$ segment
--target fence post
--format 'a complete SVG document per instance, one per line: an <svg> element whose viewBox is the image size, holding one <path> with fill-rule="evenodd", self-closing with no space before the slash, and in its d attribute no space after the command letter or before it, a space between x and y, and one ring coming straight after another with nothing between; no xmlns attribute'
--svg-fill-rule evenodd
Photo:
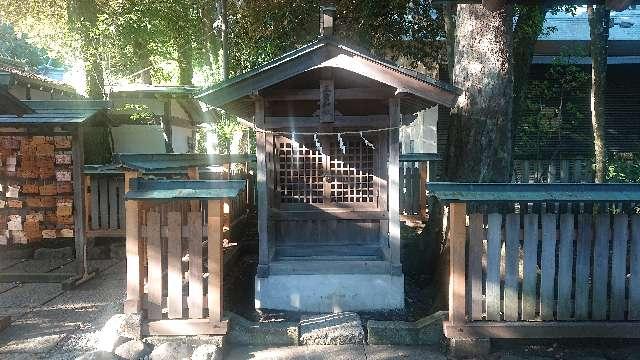
<svg viewBox="0 0 640 360"><path fill-rule="evenodd" d="M127 297L124 306L125 313L139 313L142 308L141 304L142 298L144 277L142 273L143 269L142 248L142 243L139 238L139 226L138 201L127 201L125 214L126 218L126 256L127 278ZM126 172L124 185L125 193L129 191L129 187L130 179L137 177L137 172Z"/></svg>
<svg viewBox="0 0 640 360"><path fill-rule="evenodd" d="M419 181L419 190L420 194L419 199L419 214L422 219L425 220L427 216L427 209L426 184L429 180L428 171L428 162L420 162L419 165L420 172Z"/></svg>
<svg viewBox="0 0 640 360"><path fill-rule="evenodd" d="M449 233L450 255L450 272L449 295L449 321L454 325L465 323L466 305L465 272L465 254L466 232L466 203L450 203L450 228Z"/></svg>

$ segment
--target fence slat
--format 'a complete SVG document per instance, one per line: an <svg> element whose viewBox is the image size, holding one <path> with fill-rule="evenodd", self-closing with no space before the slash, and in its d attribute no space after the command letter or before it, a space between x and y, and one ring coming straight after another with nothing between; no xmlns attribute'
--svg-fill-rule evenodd
<svg viewBox="0 0 640 360"><path fill-rule="evenodd" d="M100 229L109 229L109 219L108 215L109 207L108 203L109 199L108 192L108 179L105 177L98 179L98 185L100 197L99 204Z"/></svg>
<svg viewBox="0 0 640 360"><path fill-rule="evenodd" d="M558 262L557 317L558 320L568 320L571 316L571 298L573 270L573 251L574 229L574 214L566 213L560 215L560 232Z"/></svg>
<svg viewBox="0 0 640 360"><path fill-rule="evenodd" d="M148 281L148 303L147 307L148 313L149 320L156 320L161 319L162 313L162 265L161 256L162 252L161 244L162 246L160 227L160 214L156 211L150 211L147 215L147 233L146 231L147 241L148 271L147 277Z"/></svg>
<svg viewBox="0 0 640 360"><path fill-rule="evenodd" d="M589 295L590 271L590 264L592 243L593 239L592 218L592 214L578 214L578 227L576 252L575 299L575 318L579 320L586 320L589 316L589 307L590 299Z"/></svg>
<svg viewBox="0 0 640 360"><path fill-rule="evenodd" d="M509 321L514 321L518 320L518 309L519 305L518 296L518 286L519 270L518 266L519 260L520 236L520 214L511 213L506 215L505 236L505 272L504 295L504 320Z"/></svg>
<svg viewBox="0 0 640 360"><path fill-rule="evenodd" d="M498 213L492 213L488 215L487 244L487 265L486 286L487 320L500 320L500 265L501 245L502 223L502 215Z"/></svg>
<svg viewBox="0 0 640 360"><path fill-rule="evenodd" d="M468 257L469 261L469 268L467 272L470 278L471 304L471 316L472 320L482 320L482 259L484 232L483 225L483 213L474 213L469 215L469 253Z"/></svg>
<svg viewBox="0 0 640 360"><path fill-rule="evenodd" d="M181 213L173 211L167 214L168 234L167 244L168 268L168 299L167 303L168 309L168 317L171 319L182 318L182 312L183 308L182 299L182 248L181 244L182 240L181 231L182 226L181 219Z"/></svg>
<svg viewBox="0 0 640 360"><path fill-rule="evenodd" d="M613 238L611 266L611 283L610 306L610 320L624 320L625 308L626 269L627 246L628 234L628 215L621 213L614 216Z"/></svg>
<svg viewBox="0 0 640 360"><path fill-rule="evenodd" d="M94 230L100 229L100 220L99 216L100 212L99 201L99 189L98 180L96 176L91 176L91 229Z"/></svg>
<svg viewBox="0 0 640 360"><path fill-rule="evenodd" d="M125 214L124 193L125 191L124 178L118 176L117 180L118 202L118 214L119 226L121 229L125 229Z"/></svg>
<svg viewBox="0 0 640 360"><path fill-rule="evenodd" d="M537 265L539 236L538 223L538 214L528 214L524 216L523 262L523 274L522 297L522 320L531 320L535 319L536 305Z"/></svg>
<svg viewBox="0 0 640 360"><path fill-rule="evenodd" d="M607 214L601 214L596 216L595 234L593 276L592 320L602 320L606 319L607 309L607 295L609 244L610 238L610 216Z"/></svg>
<svg viewBox="0 0 640 360"><path fill-rule="evenodd" d="M118 207L119 205L117 195L117 178L113 177L108 177L109 195L109 208L108 213L109 219L109 223L108 227L113 230L118 229Z"/></svg>
<svg viewBox="0 0 640 360"><path fill-rule="evenodd" d="M540 316L542 320L554 320L554 287L556 267L555 259L557 231L556 232L557 218L556 214L549 213L547 214L542 214L542 242L541 265L540 303Z"/></svg>
<svg viewBox="0 0 640 360"><path fill-rule="evenodd" d="M630 250L630 275L631 273L629 292L629 314L628 316L629 320L640 320L640 215L634 214L632 218L631 245Z"/></svg>
<svg viewBox="0 0 640 360"><path fill-rule="evenodd" d="M202 275L203 271L202 248L202 212L188 212L187 218L188 224L189 267L189 295L188 299L189 315L190 318L203 318L203 280Z"/></svg>

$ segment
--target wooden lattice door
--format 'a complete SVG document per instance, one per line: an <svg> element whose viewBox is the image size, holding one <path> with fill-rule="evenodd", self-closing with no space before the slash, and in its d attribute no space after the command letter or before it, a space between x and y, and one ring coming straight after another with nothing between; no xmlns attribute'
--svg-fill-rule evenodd
<svg viewBox="0 0 640 360"><path fill-rule="evenodd" d="M357 136L343 136L344 147L341 148L337 139L322 139L322 151L315 145L315 141L309 138L299 139L292 139L288 137L281 136L276 139L275 157L276 161L276 180L280 209L305 209L305 204L315 208L379 208L379 197L378 166L379 150L367 145Z"/></svg>
<svg viewBox="0 0 640 360"><path fill-rule="evenodd" d="M275 170L274 183L276 192L273 206L278 209L280 215L276 225L275 238L283 253L307 254L315 256L324 249L335 251L336 246L353 254L377 256L379 250L381 222L380 213L386 212L386 178L380 170L387 158L386 143L382 135L371 135L367 137L376 147L369 146L357 135L342 135L343 148L336 136L318 136L319 149L313 136L296 136L294 140L289 136L279 136L275 138L273 151ZM305 245L318 245L313 248ZM304 247L296 246L304 243Z"/></svg>

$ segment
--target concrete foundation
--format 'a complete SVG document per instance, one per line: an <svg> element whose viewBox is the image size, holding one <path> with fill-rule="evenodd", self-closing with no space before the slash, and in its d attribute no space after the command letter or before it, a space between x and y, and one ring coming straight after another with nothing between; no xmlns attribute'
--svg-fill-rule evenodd
<svg viewBox="0 0 640 360"><path fill-rule="evenodd" d="M386 274L310 274L306 275L271 275L265 278L255 278L255 308L261 308L294 311L332 313L346 311L367 311L397 309L404 308L404 279L403 275L394 276Z"/></svg>

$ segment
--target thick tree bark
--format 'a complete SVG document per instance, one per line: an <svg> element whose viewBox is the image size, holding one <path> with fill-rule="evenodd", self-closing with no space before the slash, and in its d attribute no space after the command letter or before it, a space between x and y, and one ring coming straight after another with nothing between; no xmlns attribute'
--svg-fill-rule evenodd
<svg viewBox="0 0 640 360"><path fill-rule="evenodd" d="M443 5L443 11L445 28L446 38L447 62L447 67L449 79L451 83L453 80L453 71L455 60L455 42L456 14L457 8L455 3L447 3Z"/></svg>
<svg viewBox="0 0 640 360"><path fill-rule="evenodd" d="M511 170L512 140L511 132L513 92L513 75L512 62L513 36L512 5L507 5L496 11L490 11L479 5L460 4L457 13L454 74L453 83L464 91L452 111L449 130L446 172L449 181L488 182L506 182L510 180Z"/></svg>
<svg viewBox="0 0 640 360"><path fill-rule="evenodd" d="M513 41L513 100L512 123L512 139L514 138L518 127L518 124L521 120L523 109L526 103L526 95L529 82L529 74L534 51L535 44L543 29L544 20L547 9L541 5L519 6L519 15L514 28Z"/></svg>
<svg viewBox="0 0 640 360"><path fill-rule="evenodd" d="M67 7L67 14L72 31L80 38L80 46L86 73L86 91L88 96L93 99L104 99L104 74L102 64L100 60L100 39L97 30L97 24L98 12L97 5L95 0L68 0Z"/></svg>
<svg viewBox="0 0 640 360"><path fill-rule="evenodd" d="M607 66L607 47L609 32L610 12L605 6L599 5L588 7L588 12L591 40L592 76L591 99L591 115L594 140L595 170L595 182L600 183L604 182L605 178L606 146L604 130L605 122L605 97Z"/></svg>

